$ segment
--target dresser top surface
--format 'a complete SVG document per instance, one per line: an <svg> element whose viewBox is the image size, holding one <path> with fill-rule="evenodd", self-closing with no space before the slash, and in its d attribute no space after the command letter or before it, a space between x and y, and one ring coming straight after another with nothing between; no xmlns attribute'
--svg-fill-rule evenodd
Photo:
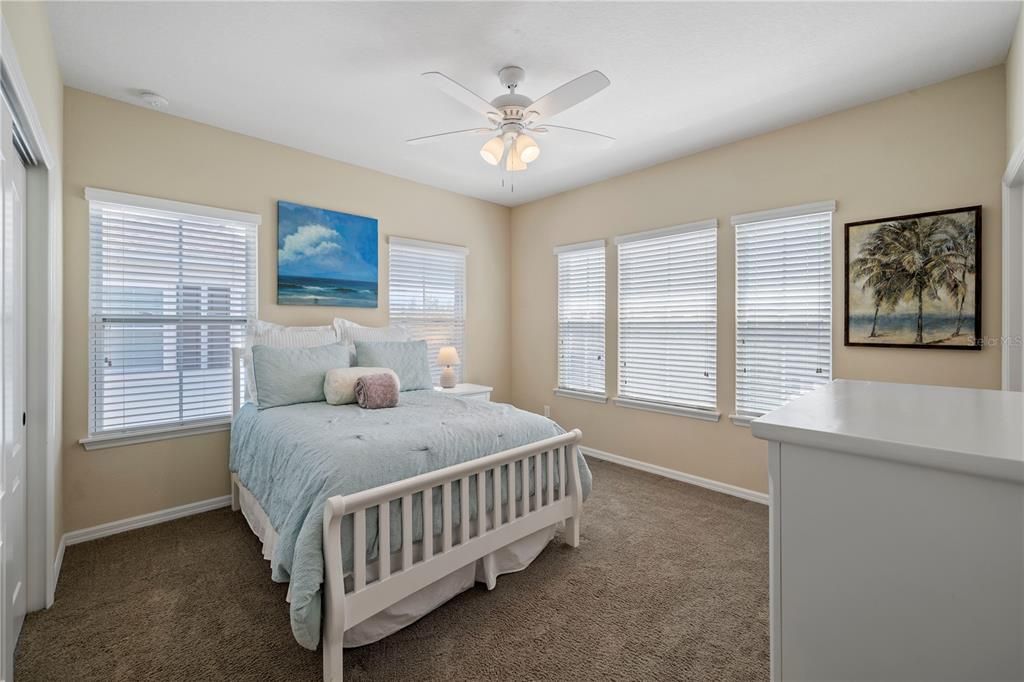
<svg viewBox="0 0 1024 682"><path fill-rule="evenodd" d="M1016 392L846 380L837 380L751 422L753 435L764 440L787 442L948 469L992 477L1024 482L1024 394Z"/></svg>

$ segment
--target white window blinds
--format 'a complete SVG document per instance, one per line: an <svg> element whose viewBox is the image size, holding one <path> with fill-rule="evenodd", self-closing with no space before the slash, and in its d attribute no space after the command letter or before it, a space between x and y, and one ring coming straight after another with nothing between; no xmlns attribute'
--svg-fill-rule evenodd
<svg viewBox="0 0 1024 682"><path fill-rule="evenodd" d="M736 412L740 418L758 417L819 385L831 381L831 233L834 202L733 217L736 233L736 299L737 337L736 360Z"/></svg>
<svg viewBox="0 0 1024 682"><path fill-rule="evenodd" d="M605 296L605 242L601 240L555 248L558 276L558 389L589 394L603 398L605 394L605 321L606 317Z"/></svg>
<svg viewBox="0 0 1024 682"><path fill-rule="evenodd" d="M465 322L465 273L468 250L464 247L393 237L389 240L389 315L391 323L406 327L413 339L427 341L432 376L435 383L439 381L441 370L436 361L439 350L445 346L455 346L461 361L465 362L464 334ZM461 365L454 368L460 381L462 376Z"/></svg>
<svg viewBox="0 0 1024 682"><path fill-rule="evenodd" d="M89 428L91 436L224 420L231 415L232 399L231 346L244 344L246 322L256 315L257 292L256 259L258 215L254 215L92 189L86 191L90 211L89 340Z"/></svg>
<svg viewBox="0 0 1024 682"><path fill-rule="evenodd" d="M619 402L640 401L711 412L716 410L716 303L717 299L716 256L717 222L713 220L618 238L619 387Z"/></svg>

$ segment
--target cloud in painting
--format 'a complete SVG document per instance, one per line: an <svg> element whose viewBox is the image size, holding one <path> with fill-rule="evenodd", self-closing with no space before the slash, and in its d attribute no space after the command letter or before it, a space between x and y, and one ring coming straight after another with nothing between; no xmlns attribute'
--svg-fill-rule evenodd
<svg viewBox="0 0 1024 682"><path fill-rule="evenodd" d="M341 250L341 246L334 240L339 236L335 231L318 224L309 224L298 227L294 233L286 236L283 240L283 246L279 250L279 263L293 263L306 258L322 256Z"/></svg>

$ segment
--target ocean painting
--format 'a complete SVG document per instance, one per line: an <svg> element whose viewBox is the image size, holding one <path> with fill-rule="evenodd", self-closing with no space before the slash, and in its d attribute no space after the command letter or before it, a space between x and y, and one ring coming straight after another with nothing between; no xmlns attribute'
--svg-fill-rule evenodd
<svg viewBox="0 0 1024 682"><path fill-rule="evenodd" d="M846 223L846 310L845 343L849 346L866 346L979 350L983 344L981 329L981 206L970 207L850 223Z"/></svg>
<svg viewBox="0 0 1024 682"><path fill-rule="evenodd" d="M378 304L378 223L376 219L302 205L284 201L278 201L278 304L376 308Z"/></svg>

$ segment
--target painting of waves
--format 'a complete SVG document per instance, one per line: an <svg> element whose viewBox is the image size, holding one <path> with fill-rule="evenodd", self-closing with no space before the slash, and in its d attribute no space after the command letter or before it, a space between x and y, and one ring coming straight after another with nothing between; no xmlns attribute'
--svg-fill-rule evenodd
<svg viewBox="0 0 1024 682"><path fill-rule="evenodd" d="M377 307L377 282L364 282L348 280L337 280L325 278L279 275L278 280L278 304L335 306L340 307Z"/></svg>
<svg viewBox="0 0 1024 682"><path fill-rule="evenodd" d="M282 305L298 305L375 308L378 304L378 224L377 219L280 201L278 201L278 303Z"/></svg>
<svg viewBox="0 0 1024 682"><path fill-rule="evenodd" d="M845 343L849 346L867 346L979 350L983 344L981 325L981 206L975 206L846 224L846 310Z"/></svg>

